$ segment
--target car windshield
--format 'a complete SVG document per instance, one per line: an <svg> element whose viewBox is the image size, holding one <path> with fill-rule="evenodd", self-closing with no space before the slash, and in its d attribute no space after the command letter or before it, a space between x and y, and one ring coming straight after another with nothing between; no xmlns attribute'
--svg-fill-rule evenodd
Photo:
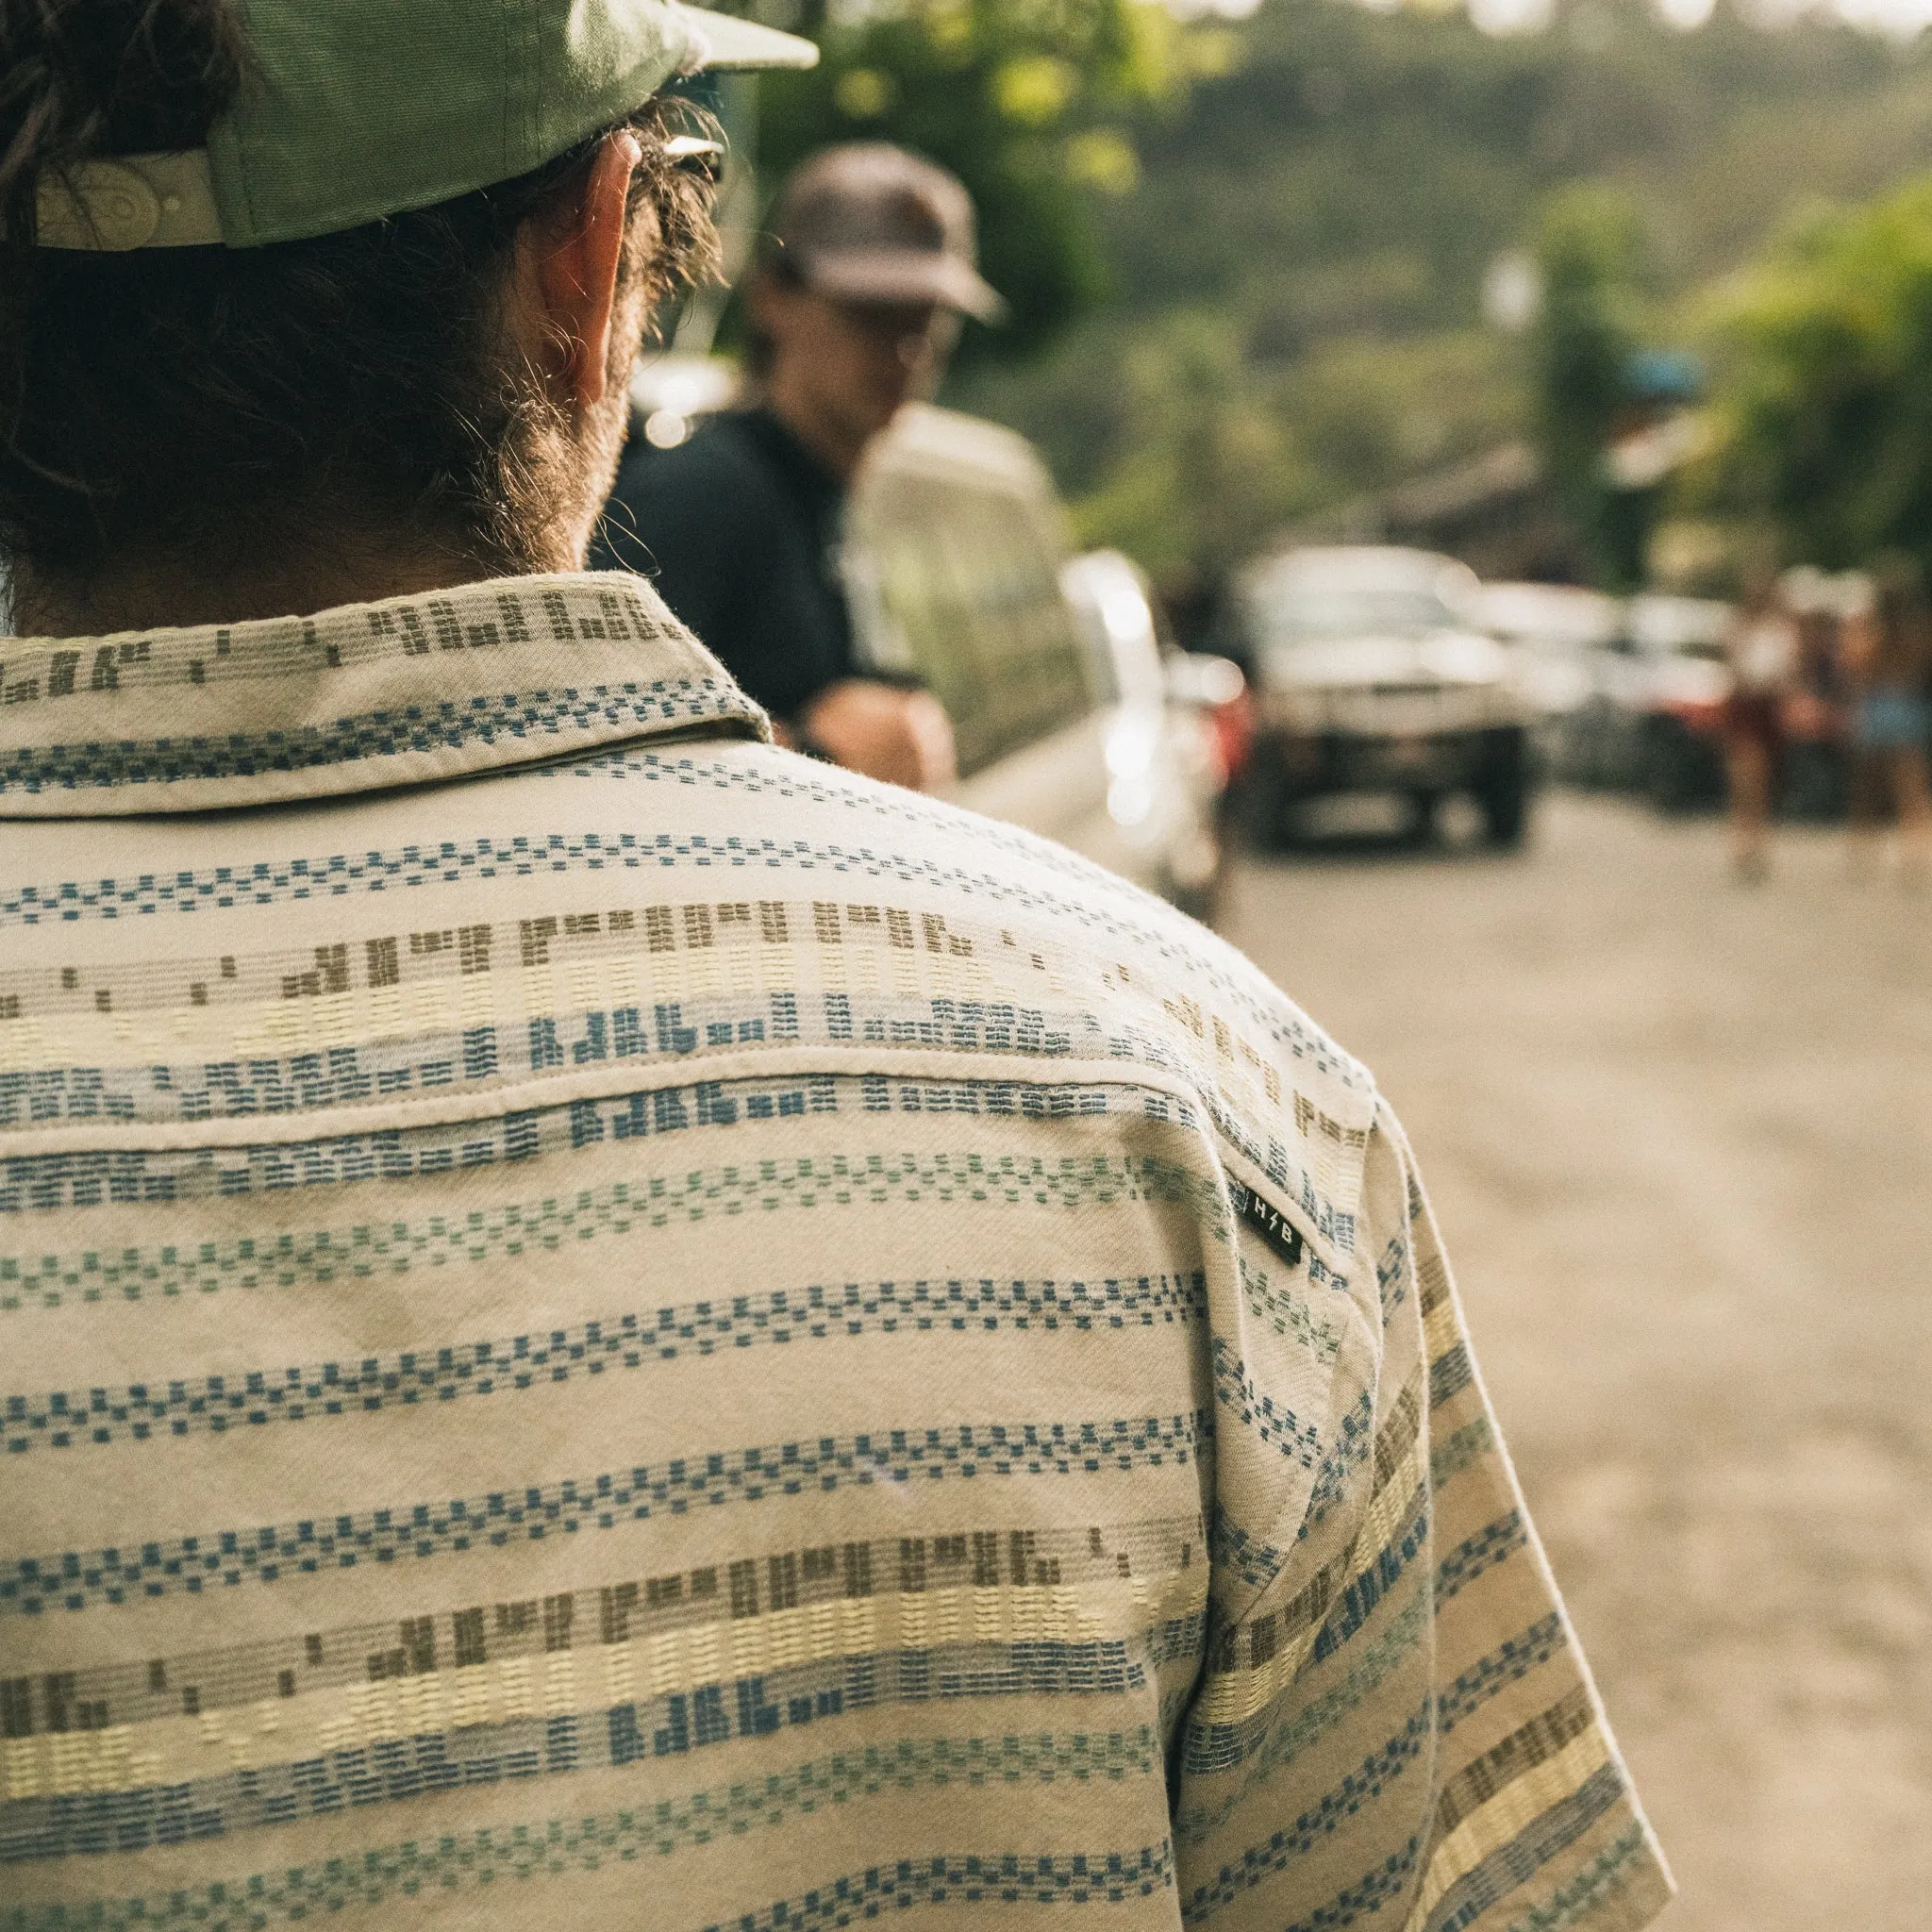
<svg viewBox="0 0 1932 1932"><path fill-rule="evenodd" d="M1446 602L1431 592L1412 589L1340 588L1276 591L1267 599L1264 615L1273 641L1288 644L1376 636L1416 637L1457 625L1457 615Z"/></svg>

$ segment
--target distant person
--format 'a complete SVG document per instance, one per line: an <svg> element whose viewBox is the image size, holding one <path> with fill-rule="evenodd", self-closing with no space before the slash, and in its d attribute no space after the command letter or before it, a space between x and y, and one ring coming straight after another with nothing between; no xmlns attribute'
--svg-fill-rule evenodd
<svg viewBox="0 0 1932 1932"><path fill-rule="evenodd" d="M1802 642L1798 622L1788 607L1774 566L1763 560L1752 568L1725 645L1733 682L1724 714L1734 865L1740 878L1755 883L1768 875L1770 827L1785 760L1785 706L1797 689L1801 669Z"/></svg>
<svg viewBox="0 0 1932 1932"><path fill-rule="evenodd" d="M1932 737L1932 703L1928 703L1928 681L1932 681L1932 602L1928 602L1923 574L1912 558L1895 554L1874 567L1874 606L1849 626L1844 658L1853 698L1852 840L1855 863L1861 863L1875 846L1888 818L1896 824L1901 862L1907 876L1923 882L1932 860L1932 781L1928 781L1928 737Z"/></svg>
<svg viewBox="0 0 1932 1932"><path fill-rule="evenodd" d="M977 272L974 213L966 190L945 171L888 143L833 147L807 162L788 180L772 211L766 242L744 292L751 334L751 404L710 420L685 444L665 452L640 441L626 453L591 562L641 573L774 718L785 741L871 775L923 790L953 776L952 727L931 694L867 673L859 663L838 560L848 486L862 458L907 402L931 391L953 347L961 313L991 319L1004 305Z"/></svg>

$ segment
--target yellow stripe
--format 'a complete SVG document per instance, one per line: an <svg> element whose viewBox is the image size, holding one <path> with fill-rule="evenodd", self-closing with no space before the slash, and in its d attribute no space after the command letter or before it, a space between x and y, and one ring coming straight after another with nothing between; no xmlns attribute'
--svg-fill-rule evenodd
<svg viewBox="0 0 1932 1932"><path fill-rule="evenodd" d="M175 1063L290 1054L318 1048L405 1044L490 1024L511 1027L568 1011L753 996L764 991L805 991L797 970L813 948L756 942L666 954L614 953L525 968L500 963L486 974L422 976L394 986L196 1006L187 997L192 967L181 967L180 1004L119 1007L108 1014L74 1011L25 1015L0 1031L0 1073L27 1073L102 1063L104 1040L113 1041L115 1064ZM1024 1000L1038 990L1019 975L993 972L979 958L892 950L888 956L900 997ZM815 957L838 958L841 949L825 948Z"/></svg>
<svg viewBox="0 0 1932 1932"><path fill-rule="evenodd" d="M1453 1885L1527 1827L1534 1820L1570 1797L1609 1760L1607 1743L1594 1724L1555 1757L1526 1771L1457 1825L1438 1846L1429 1860L1420 1894L1404 1932L1420 1932L1431 1909Z"/></svg>
<svg viewBox="0 0 1932 1932"><path fill-rule="evenodd" d="M1299 1671L1314 1644L1326 1616L1318 1616L1305 1630L1287 1640L1264 1666L1211 1675L1195 1707L1201 1722L1221 1724L1242 1723L1268 1707ZM1337 1590L1337 1595L1361 1569L1365 1551L1371 1557L1385 1546L1410 1513L1423 1486L1425 1469L1419 1438L1407 1459L1403 1482L1392 1481L1372 1498Z"/></svg>
<svg viewBox="0 0 1932 1932"><path fill-rule="evenodd" d="M1041 1641L1081 1644L1127 1636L1204 1607L1208 1569L1201 1563L1151 1579L1124 1579L1081 1588L1008 1585L837 1600L736 1621L641 1635L626 1643L525 1657L314 1691L187 1716L7 1742L0 1749L0 1801L137 1790L157 1783L183 1783L426 1734L539 1717L598 1714L614 1704L683 1692L730 1677L763 1674L882 1650Z"/></svg>
<svg viewBox="0 0 1932 1932"><path fill-rule="evenodd" d="M1427 1357L1431 1366L1463 1340L1455 1302L1449 1294L1445 1292L1424 1318L1424 1330Z"/></svg>

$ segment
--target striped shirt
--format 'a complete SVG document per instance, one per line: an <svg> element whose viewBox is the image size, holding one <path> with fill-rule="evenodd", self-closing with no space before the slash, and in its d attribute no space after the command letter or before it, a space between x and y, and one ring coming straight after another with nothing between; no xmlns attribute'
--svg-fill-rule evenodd
<svg viewBox="0 0 1932 1932"><path fill-rule="evenodd" d="M283 621L0 647L0 1927L399 1926L810 1929L857 1924L1058 1925L1101 1907L1122 1927L1633 1928L1670 1890L1505 1457L1408 1147L1368 1075L1232 949L1106 874L1025 834L774 750L760 714L638 580L587 575L505 581Z"/></svg>

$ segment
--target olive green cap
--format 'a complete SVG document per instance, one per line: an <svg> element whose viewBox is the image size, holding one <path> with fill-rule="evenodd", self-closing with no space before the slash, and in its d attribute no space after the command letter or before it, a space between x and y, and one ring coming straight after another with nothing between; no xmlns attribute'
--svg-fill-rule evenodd
<svg viewBox="0 0 1932 1932"><path fill-rule="evenodd" d="M125 156L82 164L42 185L42 244L95 249L219 243L246 247L326 234L443 201L527 173L633 112L673 78L703 70L811 66L819 57L813 43L744 20L660 0L239 0L248 61L239 98L215 123L204 156Z"/></svg>

